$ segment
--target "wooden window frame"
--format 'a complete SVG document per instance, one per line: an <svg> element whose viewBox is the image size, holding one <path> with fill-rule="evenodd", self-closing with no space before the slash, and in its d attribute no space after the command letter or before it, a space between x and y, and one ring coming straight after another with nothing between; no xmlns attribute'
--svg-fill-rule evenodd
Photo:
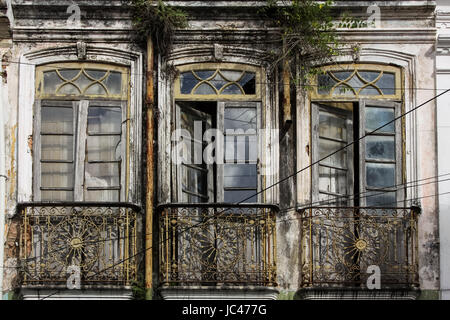
<svg viewBox="0 0 450 320"><path fill-rule="evenodd" d="M359 94L351 96L343 95L334 95L332 91L328 94L319 94L318 89L318 75L315 76L310 79L311 87L309 91L311 100L332 101L357 101L362 98L369 99L377 99L402 100L403 93L402 78L402 70L396 66L376 64L364 63L357 64L353 63L344 63L337 65L328 65L319 69L323 72L332 71L379 71L393 73L395 77L395 94L391 95L359 95Z"/></svg>
<svg viewBox="0 0 450 320"><path fill-rule="evenodd" d="M127 154L126 150L127 122L122 119L126 119L127 111L127 101L121 101L86 100L70 101L48 100L37 100L35 104L35 123L33 136L36 137L33 144L34 168L33 192L35 201L41 201L41 155L41 108L48 106L72 105L74 112L74 140L73 145L74 155L73 159L74 165L74 188L73 186L74 197L73 201L85 201L84 198L85 185L85 175L86 147L88 134L87 131L87 116L89 107L120 107L122 112L121 117L121 142L120 184L119 201L124 201L126 188L126 162Z"/></svg>
<svg viewBox="0 0 450 320"><path fill-rule="evenodd" d="M36 69L36 79L34 111L33 132L34 141L33 146L33 197L34 201L42 201L41 190L41 115L41 108L47 106L71 106L74 111L74 143L74 154L73 158L74 166L73 201L84 201L85 185L85 168L87 136L87 119L89 107L121 107L121 156L119 168L120 170L120 182L119 201L125 201L127 194L129 174L129 142L128 136L130 124L128 115L129 101L129 72L127 68L109 64L97 63L84 63L68 62L66 63L55 63L38 66ZM104 96L106 95L78 95L48 94L44 92L43 72L55 70L56 69L88 69L117 71L121 73L121 93L118 95Z"/></svg>
<svg viewBox="0 0 450 320"><path fill-rule="evenodd" d="M220 101L218 100L227 101L245 101L258 100L261 95L261 83L262 75L261 68L244 64L228 63L199 63L195 64L192 64L177 66L177 70L179 74L174 81L174 95L177 100L200 101ZM181 73L200 70L225 70L246 71L255 73L255 94L248 94L244 95L234 94L185 94L181 93Z"/></svg>

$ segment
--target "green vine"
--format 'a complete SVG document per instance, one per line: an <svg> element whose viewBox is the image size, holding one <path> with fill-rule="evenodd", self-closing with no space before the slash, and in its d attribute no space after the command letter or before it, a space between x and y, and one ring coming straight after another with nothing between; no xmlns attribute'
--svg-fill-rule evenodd
<svg viewBox="0 0 450 320"><path fill-rule="evenodd" d="M336 28L351 28L366 27L363 22L344 13L341 20L337 25L334 21L332 9L334 2L330 0L319 2L312 0L288 0L284 1L274 0L267 0L266 6L261 10L261 14L270 20L272 20L280 30L278 41L279 52L273 55L273 68L278 67L282 63L287 62L291 76L295 83L306 85L311 77L321 72L316 66L318 66L334 62L336 56L340 54L342 47Z"/></svg>
<svg viewBox="0 0 450 320"><path fill-rule="evenodd" d="M187 19L187 14L182 10L166 4L161 0L132 0L133 16L133 25L136 32L136 41L144 46L148 38L152 38L155 47L162 56L164 56L169 53L172 47L174 34L176 29L186 28L188 24Z"/></svg>

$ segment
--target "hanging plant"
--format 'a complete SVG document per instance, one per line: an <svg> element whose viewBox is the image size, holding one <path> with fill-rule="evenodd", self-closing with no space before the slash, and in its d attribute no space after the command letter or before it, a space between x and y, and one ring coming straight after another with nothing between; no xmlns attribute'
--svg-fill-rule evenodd
<svg viewBox="0 0 450 320"><path fill-rule="evenodd" d="M133 0L132 4L133 12L133 25L136 32L136 41L141 44L146 44L148 38L152 38L155 47L162 56L164 56L169 53L172 47L175 30L178 29L186 28L188 24L187 19L187 15L183 10L166 4L161 0Z"/></svg>
<svg viewBox="0 0 450 320"><path fill-rule="evenodd" d="M277 67L282 63L289 68L291 76L295 83L306 85L311 76L320 72L315 66L333 62L336 56L339 55L341 48L341 43L338 36L332 12L333 1L329 0L320 3L312 0L288 0L284 1L274 0L267 0L266 6L261 10L261 14L266 18L273 21L279 29L279 35L276 40L277 46L281 49L275 54L273 54L273 68ZM363 26L359 20L344 14L344 20L337 25L339 27L354 28Z"/></svg>

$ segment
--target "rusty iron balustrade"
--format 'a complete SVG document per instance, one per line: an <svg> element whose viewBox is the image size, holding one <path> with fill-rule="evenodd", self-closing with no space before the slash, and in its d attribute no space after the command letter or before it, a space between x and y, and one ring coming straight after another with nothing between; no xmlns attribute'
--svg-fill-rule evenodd
<svg viewBox="0 0 450 320"><path fill-rule="evenodd" d="M351 207L312 207L300 210L302 238L301 242L302 254L302 288L335 288L352 287L367 288L367 282L371 282L373 278L368 279L374 273L372 265L380 268L381 289L398 288L402 289L417 287L418 283L418 208L373 208Z"/></svg>
<svg viewBox="0 0 450 320"><path fill-rule="evenodd" d="M138 241L136 232L140 208L134 204L124 203L79 202L63 203L22 203L18 205L21 222L20 249L21 267L23 275L23 286L66 287L67 282L73 271L72 265L80 269L80 283L82 287L119 286L130 286L137 278L137 263Z"/></svg>
<svg viewBox="0 0 450 320"><path fill-rule="evenodd" d="M159 205L159 236L160 282L162 286L219 285L239 285L276 286L276 231L275 220L278 207L274 205L250 204L235 205L219 203L173 204Z"/></svg>

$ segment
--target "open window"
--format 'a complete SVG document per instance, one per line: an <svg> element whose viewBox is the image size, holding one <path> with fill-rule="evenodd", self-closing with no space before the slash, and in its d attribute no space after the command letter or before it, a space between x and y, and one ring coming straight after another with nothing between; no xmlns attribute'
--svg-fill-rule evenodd
<svg viewBox="0 0 450 320"><path fill-rule="evenodd" d="M202 202L253 203L257 202L257 194L259 183L258 175L259 141L258 137L259 119L259 103L253 102L179 102L176 107L177 127L180 133L178 147L176 172L178 177L177 184L177 192L180 202L190 202L195 203Z"/></svg>
<svg viewBox="0 0 450 320"><path fill-rule="evenodd" d="M311 93L312 147L312 163L322 160L312 168L313 181L319 182L312 184L312 202L317 205L344 206L395 207L405 198L402 183L402 121L394 121L401 113L401 102L400 69L390 66L364 65L350 65L328 66L316 77L316 85ZM357 142L348 146L353 141Z"/></svg>
<svg viewBox="0 0 450 320"><path fill-rule="evenodd" d="M401 121L393 121L400 113L400 103L363 99L358 102L352 103L312 103L312 110L314 124L312 136L313 144L313 162L324 159L313 167L313 174L317 179L318 183L313 185L313 202L334 206L344 206L395 207L403 200L403 194L401 186L402 177L401 173L402 159ZM375 132L371 132L387 123L387 125ZM349 146L350 142L358 140L358 142Z"/></svg>

